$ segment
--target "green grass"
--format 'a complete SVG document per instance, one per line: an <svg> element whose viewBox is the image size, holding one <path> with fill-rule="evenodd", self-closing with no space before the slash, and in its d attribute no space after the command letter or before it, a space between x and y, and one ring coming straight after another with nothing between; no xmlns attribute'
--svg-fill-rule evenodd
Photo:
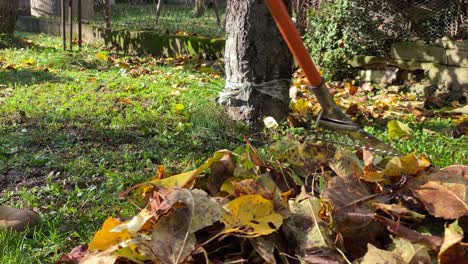
<svg viewBox="0 0 468 264"><path fill-rule="evenodd" d="M112 18L111 23L114 28L128 29L132 30L151 29L155 29L165 33L175 33L181 31L199 35L214 37L224 37L224 30L217 23L214 9L208 8L202 16L198 17L194 15L192 7L183 5L164 5L161 10L159 25L154 25L155 12L154 5L142 5L118 4L111 9ZM104 24L103 16L98 16L90 22ZM221 19L223 19L225 11L223 7L219 9Z"/></svg>
<svg viewBox="0 0 468 264"><path fill-rule="evenodd" d="M394 147L404 153L408 153L415 152L426 155L434 164L440 167L443 167L456 164L464 165L468 165L468 141L466 136L455 138L451 135L454 125L450 119L434 118L436 119L430 119L424 122L412 121L405 121L413 131L413 134L408 138L404 138L391 142ZM366 127L367 131L375 135L382 140L389 142L387 138L388 137L386 129L373 127Z"/></svg>
<svg viewBox="0 0 468 264"><path fill-rule="evenodd" d="M127 217L134 214L136 208L126 200L117 198L120 192L133 185L153 177L158 164L162 164L171 172L181 172L193 168L217 149L232 148L240 144L242 128L228 120L225 113L214 101L224 84L222 79L211 74L220 70L216 62L201 62L194 60L159 61L150 57L129 57L119 54L111 55L115 62L104 61L95 56L102 51L95 47L86 47L80 52L61 52L60 39L42 35L29 35L20 33L19 37L30 37L37 46L30 48L0 50L0 60L4 66L0 70L0 204L18 207L36 208L42 215L42 223L30 236L24 237L0 231L0 243L11 245L1 249L0 263L35 263L52 263L74 246L88 243L100 225L108 216ZM170 94L177 88L181 91L179 96ZM185 109L177 110L182 104Z"/></svg>

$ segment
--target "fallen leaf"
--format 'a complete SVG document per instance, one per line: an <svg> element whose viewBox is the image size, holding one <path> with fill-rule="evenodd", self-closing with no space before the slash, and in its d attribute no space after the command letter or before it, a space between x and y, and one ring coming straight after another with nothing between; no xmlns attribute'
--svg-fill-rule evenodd
<svg viewBox="0 0 468 264"><path fill-rule="evenodd" d="M209 197L205 191L197 189L192 190L184 189L177 189L167 196L167 201L174 206L178 203L182 203L187 207L190 212L189 218L185 220L190 221L190 227L189 232L193 233L203 228L211 225L215 222L219 220L221 216L221 206L213 197Z"/></svg>
<svg viewBox="0 0 468 264"><path fill-rule="evenodd" d="M273 240L267 236L262 236L258 237L254 237L249 239L250 242L255 250L263 259L269 263L273 264L277 263L274 255L275 247L276 246Z"/></svg>
<svg viewBox="0 0 468 264"><path fill-rule="evenodd" d="M305 98L299 98L294 104L294 111L301 115L305 115L308 112L309 108L309 101Z"/></svg>
<svg viewBox="0 0 468 264"><path fill-rule="evenodd" d="M376 247L371 244L368 244L367 247L368 248L367 252L360 263L361 264L402 264L406 263L402 258L402 257L395 253L381 249L380 249Z"/></svg>
<svg viewBox="0 0 468 264"><path fill-rule="evenodd" d="M350 175L362 176L363 174L362 165L358 158L352 153L347 152L344 150L337 150L334 157L334 161L329 164L332 169L338 176L343 177Z"/></svg>
<svg viewBox="0 0 468 264"><path fill-rule="evenodd" d="M196 240L195 234L190 232L191 214L191 210L184 206L172 210L170 214L162 216L159 220L153 227L149 236L141 234L133 239L138 246L140 253L152 261L159 261L166 264L175 264L182 263L185 258L188 257L195 248Z"/></svg>
<svg viewBox="0 0 468 264"><path fill-rule="evenodd" d="M180 103L176 104L174 107L174 111L176 112L180 112L184 110L185 109L185 105L184 105Z"/></svg>
<svg viewBox="0 0 468 264"><path fill-rule="evenodd" d="M430 181L413 189L415 196L423 202L427 210L433 215L437 217L442 217L445 219L456 219L468 215L468 199L466 185L457 185L445 186L434 181Z"/></svg>
<svg viewBox="0 0 468 264"><path fill-rule="evenodd" d="M70 253L62 255L57 263L58 264L69 264L78 263L89 254L88 247L89 246L85 246L81 245L83 246L78 246L74 248L70 251Z"/></svg>
<svg viewBox="0 0 468 264"><path fill-rule="evenodd" d="M418 213L407 208L401 205L395 204L374 203L373 206L376 208L381 210L387 214L388 214L399 219L410 220L420 222L424 220L426 218L425 215Z"/></svg>
<svg viewBox="0 0 468 264"><path fill-rule="evenodd" d="M225 232L227 233L231 232L238 233L253 237L271 234L280 228L283 222L283 218L280 214L275 213L273 203L272 201L266 199L259 195L245 195L231 201L225 205L227 212L223 214L221 220L226 226Z"/></svg>
<svg viewBox="0 0 468 264"><path fill-rule="evenodd" d="M227 150L220 150L214 153L213 158L210 158L203 163L200 167L194 170L176 175L172 176L162 179L157 178L148 182L148 184L153 184L157 186L166 188L179 187L184 187L191 188L193 185L196 177L201 173L207 169L213 164L222 158L226 154L232 153Z"/></svg>
<svg viewBox="0 0 468 264"><path fill-rule="evenodd" d="M443 240L442 238L435 236L428 235L422 234L407 227L400 223L394 221L383 216L375 215L374 218L380 222L386 225L389 230L393 233L398 236L406 239L413 243L421 243L426 245L430 247L431 249L438 250L442 244Z"/></svg>
<svg viewBox="0 0 468 264"><path fill-rule="evenodd" d="M111 254L114 252L118 249L118 245L115 245L110 247L106 250L93 252L89 254L78 263L83 264L113 264L117 261L118 257Z"/></svg>
<svg viewBox="0 0 468 264"><path fill-rule="evenodd" d="M456 221L445 228L444 240L438 255L439 263L444 264L450 264L455 263L464 264L468 263L468 248L462 245L461 242L463 238L463 231L458 225L457 221Z"/></svg>
<svg viewBox="0 0 468 264"><path fill-rule="evenodd" d="M211 194L215 194L220 191L222 184L229 178L233 177L236 164L233 157L232 153L227 153L219 160L213 163L210 168L210 173L207 180L207 187Z"/></svg>
<svg viewBox="0 0 468 264"><path fill-rule="evenodd" d="M417 198L422 201L425 207L432 215L446 219L456 219L468 215L468 197L467 193L468 179L468 166L451 166L425 176L412 179L409 182L409 187Z"/></svg>
<svg viewBox="0 0 468 264"><path fill-rule="evenodd" d="M343 177L333 177L328 183L326 188L323 193L323 199L332 206L332 217L337 229L337 230L350 229L358 229L364 227L373 220L370 202L376 196L371 194L365 185L351 175Z"/></svg>
<svg viewBox="0 0 468 264"><path fill-rule="evenodd" d="M124 258L138 264L144 264L146 260L149 260L148 257L143 255L138 252L138 249L136 245L132 244L130 246L124 247L117 250L112 253L113 256Z"/></svg>
<svg viewBox="0 0 468 264"><path fill-rule="evenodd" d="M409 240L402 238L392 238L395 245L395 248L391 251L395 254L399 256L403 259L405 263L412 264L431 264L431 258L429 254L428 248L424 245L415 243L411 243Z"/></svg>
<svg viewBox="0 0 468 264"><path fill-rule="evenodd" d="M291 212L291 216L284 222L283 229L289 242L295 245L295 253L301 256L305 256L307 252L318 251L324 248L328 248L332 249L334 244L331 238L333 233L333 232L328 224L320 218L319 214L321 210L322 206L320 199L312 196L307 196L307 198L300 201L290 200L289 203Z"/></svg>
<svg viewBox="0 0 468 264"><path fill-rule="evenodd" d="M89 245L89 250L92 251L101 250L105 250L114 245L116 245L122 241L129 239L131 238L127 231L119 232L112 232L111 230L115 227L121 224L121 221L113 217L109 217L103 224L101 228L94 236Z"/></svg>
<svg viewBox="0 0 468 264"><path fill-rule="evenodd" d="M155 214L146 209L144 209L140 211L138 215L134 216L130 221L127 221L113 228L110 232L118 232L116 233L122 232L126 230L129 232L138 232L147 222L149 220L155 216Z"/></svg>
<svg viewBox="0 0 468 264"><path fill-rule="evenodd" d="M411 136L413 132L407 125L399 121L395 120L391 120L387 125L388 133L388 138L391 140L398 139Z"/></svg>
<svg viewBox="0 0 468 264"><path fill-rule="evenodd" d="M106 52L98 52L100 53L96 53L96 57L101 60L106 61L108 60L108 57Z"/></svg>
<svg viewBox="0 0 468 264"><path fill-rule="evenodd" d="M384 176L390 177L395 176L399 176L403 174L411 175L415 175L423 171L429 167L431 163L426 157L412 153L405 156L392 158L387 164L383 172Z"/></svg>

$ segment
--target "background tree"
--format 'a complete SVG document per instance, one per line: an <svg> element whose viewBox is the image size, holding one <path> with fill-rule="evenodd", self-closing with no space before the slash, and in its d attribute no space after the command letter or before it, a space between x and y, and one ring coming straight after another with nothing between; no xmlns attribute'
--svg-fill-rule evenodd
<svg viewBox="0 0 468 264"><path fill-rule="evenodd" d="M284 120L288 114L289 106L289 89L292 73L292 57L286 44L283 40L268 9L263 0L247 0L239 1L231 0L227 2L226 27L226 45L225 52L226 84L224 93L220 97L220 102L227 105L229 114L232 119L246 121L254 131L263 128L263 117L272 116L278 121Z"/></svg>
<svg viewBox="0 0 468 264"><path fill-rule="evenodd" d="M16 23L17 13L18 4L17 0L0 0L0 33L13 33L15 28Z"/></svg>

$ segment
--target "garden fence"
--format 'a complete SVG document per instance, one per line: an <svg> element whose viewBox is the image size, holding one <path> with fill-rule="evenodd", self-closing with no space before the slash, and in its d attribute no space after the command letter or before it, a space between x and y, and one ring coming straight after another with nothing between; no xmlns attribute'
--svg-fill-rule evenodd
<svg viewBox="0 0 468 264"><path fill-rule="evenodd" d="M434 41L445 36L455 39L466 39L468 36L468 0L363 0L348 0L356 7L364 10L376 24L376 33L380 38L383 34L389 41L408 40L418 39L428 41ZM306 27L307 23L304 15L310 10L319 10L325 4L333 2L335 0L295 0L293 5L298 15L299 27Z"/></svg>

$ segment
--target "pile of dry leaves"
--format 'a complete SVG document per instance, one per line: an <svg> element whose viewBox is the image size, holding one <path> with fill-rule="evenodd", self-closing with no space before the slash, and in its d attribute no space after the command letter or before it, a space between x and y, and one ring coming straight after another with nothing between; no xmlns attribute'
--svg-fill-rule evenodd
<svg viewBox="0 0 468 264"><path fill-rule="evenodd" d="M122 194L138 204L143 204L141 211L131 219L125 220L108 217L89 245L77 247L61 258L60 263L314 263L435 263L468 263L468 246L463 239L463 229L467 231L468 207L467 200L468 166L453 166L442 169L434 168L427 158L414 154L398 157L379 157L364 149L353 153L322 143L289 137L272 144L266 154L261 154L247 141L246 147L236 151L220 150L196 170L170 176L160 166L156 178L133 187Z"/></svg>

